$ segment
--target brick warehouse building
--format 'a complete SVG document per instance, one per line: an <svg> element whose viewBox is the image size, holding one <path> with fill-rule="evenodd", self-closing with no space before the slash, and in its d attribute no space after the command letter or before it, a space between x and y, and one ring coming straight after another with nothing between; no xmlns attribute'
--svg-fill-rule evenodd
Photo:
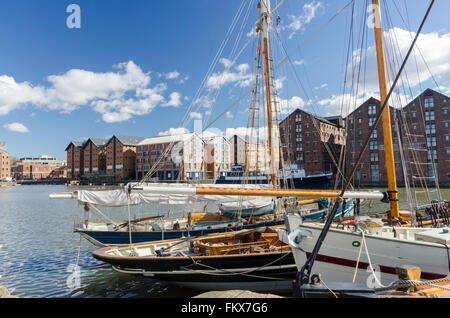
<svg viewBox="0 0 450 318"><path fill-rule="evenodd" d="M343 125L343 121L341 117L323 118L312 114L303 110L297 109L287 117L280 123L280 130L281 140L283 147L283 158L285 162L294 163L305 170L306 175L320 174L326 172L332 172L336 173L337 170L329 151L338 163L340 151L346 140L346 134Z"/></svg>
<svg viewBox="0 0 450 318"><path fill-rule="evenodd" d="M105 175L106 171L106 152L105 148L108 141L108 139L89 138L83 145L83 171L82 178L91 179L100 178Z"/></svg>
<svg viewBox="0 0 450 318"><path fill-rule="evenodd" d="M144 138L139 137L119 136L113 135L105 145L106 157L106 178L110 180L130 180L136 178L136 149L138 145Z"/></svg>
<svg viewBox="0 0 450 318"><path fill-rule="evenodd" d="M66 178L65 169L66 165L66 161L57 159L49 156L41 156L39 157L27 157L21 158L12 165L11 168L12 177L17 180L37 180L55 178Z"/></svg>
<svg viewBox="0 0 450 318"><path fill-rule="evenodd" d="M6 142L0 142L0 181L11 177L11 155L7 152L6 147Z"/></svg>
<svg viewBox="0 0 450 318"><path fill-rule="evenodd" d="M402 133L403 147L405 150L405 161L409 163L408 174L412 176L416 186L423 181L432 182L437 181L442 185L450 185L450 117L449 113L450 103L450 98L447 96L430 89L427 89L403 108L399 117L402 124Z"/></svg>
<svg viewBox="0 0 450 318"><path fill-rule="evenodd" d="M427 89L403 108L398 109L391 106L391 122L397 181L399 185L404 185L404 168L402 164L402 160L407 163L405 167L409 182L413 181L418 185L422 180L431 183L437 181L442 185L450 185L450 117L449 112L450 98L431 89ZM324 125L330 122L335 126L321 126L338 130L339 124L339 117L322 118L297 109L285 119L280 125L284 159L287 162L295 162L305 169L306 174L317 173L321 168L323 172L328 172L333 165L328 154L321 145L317 129L312 131L310 118L315 118ZM345 171L347 174L354 165L372 126L381 107L380 101L371 97L343 120L347 130L345 153ZM382 125L381 120L370 140L369 145L356 172L354 179L355 184L370 184L387 185L387 180ZM339 159L339 147L340 143L331 147L335 157ZM402 154L399 147L403 149Z"/></svg>
<svg viewBox="0 0 450 318"><path fill-rule="evenodd" d="M82 142L71 141L65 150L67 153L67 177L69 180L80 179L80 178L84 171L84 150L83 152L84 143Z"/></svg>
<svg viewBox="0 0 450 318"><path fill-rule="evenodd" d="M137 137L117 136L115 135L108 139L90 138L83 142L76 142L72 141L66 148L67 156L67 178L70 180L78 179L76 180L85 179L92 180L96 179L113 180L128 180L135 179L136 151L137 144L145 138Z"/></svg>
<svg viewBox="0 0 450 318"><path fill-rule="evenodd" d="M381 110L380 101L374 98L370 98L347 116L345 120L348 134L345 156L345 170L347 174L354 166L356 162L371 129L376 119L376 115ZM384 149L384 144L382 124L381 119L370 139L369 145L364 154L354 177L354 182L356 185L361 184L378 184L387 182L386 175L386 165ZM400 163L399 146L397 134L397 129L396 120L398 113L396 109L390 106L391 120L393 141L395 162L397 180L403 179L403 175Z"/></svg>

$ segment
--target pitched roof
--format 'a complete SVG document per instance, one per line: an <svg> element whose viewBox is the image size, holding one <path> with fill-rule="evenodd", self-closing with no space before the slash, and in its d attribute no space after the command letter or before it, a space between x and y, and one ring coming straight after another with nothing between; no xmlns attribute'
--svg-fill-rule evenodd
<svg viewBox="0 0 450 318"><path fill-rule="evenodd" d="M112 138L108 140L106 144L110 144L109 143L115 136L117 140L125 146L137 146L140 142L144 140L146 138L139 137L127 136L123 136L113 135L113 137L110 137Z"/></svg>
<svg viewBox="0 0 450 318"><path fill-rule="evenodd" d="M65 149L66 152L70 147L72 144L76 147L80 149L84 147L85 143L86 142L71 141L67 147Z"/></svg>
<svg viewBox="0 0 450 318"><path fill-rule="evenodd" d="M91 138L90 138L84 143L83 148L88 144L89 140L90 141L97 147L102 148L106 146L106 145L109 141L109 139Z"/></svg>

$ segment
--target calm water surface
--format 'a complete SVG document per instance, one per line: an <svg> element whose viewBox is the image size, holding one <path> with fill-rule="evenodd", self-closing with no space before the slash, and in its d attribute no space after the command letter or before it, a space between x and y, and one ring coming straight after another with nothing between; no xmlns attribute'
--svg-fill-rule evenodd
<svg viewBox="0 0 450 318"><path fill-rule="evenodd" d="M50 193L72 191L64 186L19 186L7 188L0 188L0 284L5 286L12 294L23 297L188 297L199 294L199 291L163 285L146 278L117 273L108 265L94 259L90 254L97 248L73 231L74 224L80 222L84 216L83 208L74 200L52 200L48 197ZM190 207L144 206L132 207L132 219L145 216L167 214L169 207L173 215L179 215L191 211L203 211L203 204L198 204ZM128 218L127 208L102 208L102 211L114 220L124 220ZM387 206L374 203L371 208L366 205L364 209L373 210L387 209ZM450 199L450 189L442 189L444 199ZM80 273L78 282L74 271L75 265L79 265ZM400 190L400 200L406 199L405 190ZM408 208L408 203L402 202L402 208ZM213 211L216 207L210 206L208 210Z"/></svg>
<svg viewBox="0 0 450 318"><path fill-rule="evenodd" d="M84 217L83 206L78 205L77 200L50 200L49 194L55 192L66 192L71 190L64 186L48 186L34 185L32 186L19 186L0 189L0 284L4 286L14 295L22 297L186 297L199 294L199 291L165 286L146 278L117 273L108 265L93 258L90 254L97 248L73 231L74 223L80 222ZM140 217L144 215L159 215L167 212L168 207L157 207L150 210L149 206L132 207L132 217ZM126 208L102 208L101 211L113 219L124 220L129 217ZM78 284L74 270L76 263L80 269L80 279ZM170 207L174 216L182 214L176 207ZM203 210L203 205L198 205L194 212Z"/></svg>

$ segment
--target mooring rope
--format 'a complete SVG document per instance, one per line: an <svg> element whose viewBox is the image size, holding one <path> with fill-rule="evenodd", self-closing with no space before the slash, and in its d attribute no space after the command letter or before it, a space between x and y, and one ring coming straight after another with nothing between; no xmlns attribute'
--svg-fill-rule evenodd
<svg viewBox="0 0 450 318"><path fill-rule="evenodd" d="M450 288L444 286L436 285L437 283L448 282L450 283L450 277L446 277L444 278L426 281L410 280L405 280L401 279L397 281L394 282L388 286L373 289L377 292L389 290L402 288L409 287L416 287L425 285L428 286L436 288L445 290L450 291Z"/></svg>

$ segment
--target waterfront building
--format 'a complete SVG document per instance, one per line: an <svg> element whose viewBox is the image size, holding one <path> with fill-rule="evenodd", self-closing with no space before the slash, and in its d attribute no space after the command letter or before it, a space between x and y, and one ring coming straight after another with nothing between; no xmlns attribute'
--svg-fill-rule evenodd
<svg viewBox="0 0 450 318"><path fill-rule="evenodd" d="M90 138L83 144L83 173L82 178L92 180L92 179L105 178L106 172L106 145L109 140L107 139Z"/></svg>
<svg viewBox="0 0 450 318"><path fill-rule="evenodd" d="M231 171L231 143L225 137L221 136L213 136L209 137L204 137L205 147L205 154L204 158L205 164L204 166L206 171L205 170L206 179L216 179L221 176L225 176L227 172Z"/></svg>
<svg viewBox="0 0 450 318"><path fill-rule="evenodd" d="M237 135L233 135L229 140L230 144L231 166L240 166L244 170L246 166L247 162L247 141Z"/></svg>
<svg viewBox="0 0 450 318"><path fill-rule="evenodd" d="M58 167L53 170L48 177L48 179L67 179L67 166L60 166L62 167Z"/></svg>
<svg viewBox="0 0 450 318"><path fill-rule="evenodd" d="M56 158L49 156L41 156L39 157L24 157L16 161L12 167L12 177L16 180L37 180L46 179L51 177L55 175L61 175L54 170L56 170L66 166L67 162L64 160L57 160Z"/></svg>
<svg viewBox="0 0 450 318"><path fill-rule="evenodd" d="M369 131L373 126L375 122L377 113L381 110L380 100L371 97L358 107L346 117L346 126L348 133L345 157L345 172L350 171L356 163L357 159L363 148L365 142L368 137ZM370 138L369 147L365 152L360 162L355 174L354 179L355 184L381 184L387 182L386 165L384 147L384 138L381 119ZM390 106L391 121L393 137L394 153L397 179L403 178L402 170L400 166L399 157L399 153L396 122L397 115L397 111L394 107Z"/></svg>
<svg viewBox="0 0 450 318"><path fill-rule="evenodd" d="M108 141L105 146L106 160L106 174L105 176L107 180L132 180L136 179L136 149L138 145L144 138L139 137L119 136L113 135Z"/></svg>
<svg viewBox="0 0 450 318"><path fill-rule="evenodd" d="M205 172L204 168L205 164L204 160L205 146L204 140L197 133L188 133L176 135L153 137L142 140L137 147L136 171L137 179L141 179L151 171L149 178L160 180L196 180L203 179Z"/></svg>
<svg viewBox="0 0 450 318"><path fill-rule="evenodd" d="M67 178L70 180L80 179L80 177L84 171L84 142L71 141L65 150L67 153Z"/></svg>
<svg viewBox="0 0 450 318"><path fill-rule="evenodd" d="M233 135L229 140L230 144L231 162L230 162L232 167L240 167L244 171L248 170L252 172L261 171L267 172L270 171L270 157L268 149L267 140L255 140L258 138L254 135L252 142L249 141L248 135L243 138L237 135ZM275 151L275 158L278 158L279 151ZM275 167L278 167L277 163Z"/></svg>
<svg viewBox="0 0 450 318"><path fill-rule="evenodd" d="M450 119L449 113L450 98L428 88L404 107L396 108L390 106L392 134L392 140L394 151L396 178L399 185L405 185L405 174L408 178L407 182L414 186L420 186L436 182L443 185L450 184ZM376 115L381 109L380 101L374 98L370 98L345 118L348 131L347 148L346 152L347 172L354 165L368 135L369 130L373 125L376 119ZM368 149L364 154L355 175L355 184L372 184L387 185L387 179L382 125L381 120L370 138Z"/></svg>
<svg viewBox="0 0 450 318"><path fill-rule="evenodd" d="M342 146L346 144L346 133L343 127L343 119L339 116L327 118L321 117L300 109L297 109L284 119L280 124L280 131L283 153L283 159L286 164L295 163L299 169L304 169L306 175L320 174L325 173L332 172L336 173L337 169L334 162L338 162Z"/></svg>
<svg viewBox="0 0 450 318"><path fill-rule="evenodd" d="M0 181L4 180L8 180L11 176L11 156L7 151L6 146L6 141L2 142L0 142Z"/></svg>
<svg viewBox="0 0 450 318"><path fill-rule="evenodd" d="M424 183L431 183L436 182L442 185L450 185L450 116L449 112L450 104L450 97L430 89L427 89L402 109L398 117L402 128L401 130L404 153L404 161L407 163L406 170L414 186Z"/></svg>
<svg viewBox="0 0 450 318"><path fill-rule="evenodd" d="M246 143L247 160L247 164L249 172L262 172L270 175L271 168L270 161L271 163L267 140L263 140L259 142ZM274 148L274 158L279 158L279 147ZM275 170L277 170L279 166L279 159L275 163Z"/></svg>

